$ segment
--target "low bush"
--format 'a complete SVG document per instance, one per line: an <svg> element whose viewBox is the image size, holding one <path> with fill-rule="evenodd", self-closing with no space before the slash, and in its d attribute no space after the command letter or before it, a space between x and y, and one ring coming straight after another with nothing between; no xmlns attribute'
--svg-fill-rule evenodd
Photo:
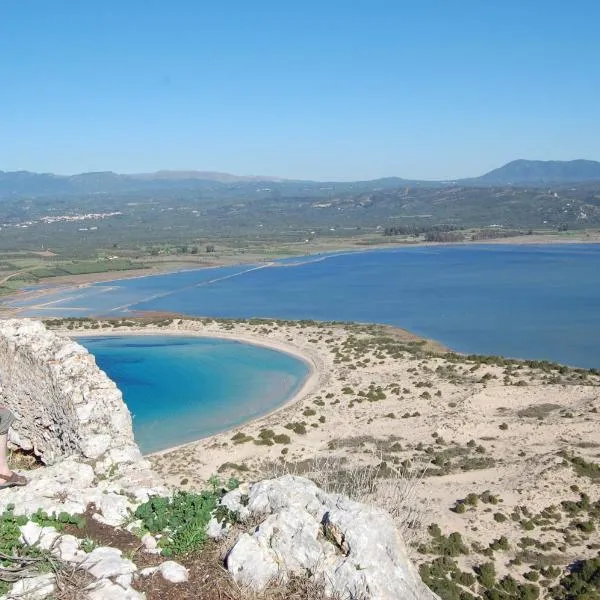
<svg viewBox="0 0 600 600"><path fill-rule="evenodd" d="M179 491L170 497L155 496L138 507L134 513L134 517L141 520L143 529L153 534L162 534L160 541L163 555L168 556L184 554L200 549L206 540L206 527L214 512L220 522L226 521L235 522L235 515L222 506L217 509L219 501L226 491L237 487L237 481L231 479L225 491L220 485L217 479L211 478L211 489L198 493Z"/></svg>

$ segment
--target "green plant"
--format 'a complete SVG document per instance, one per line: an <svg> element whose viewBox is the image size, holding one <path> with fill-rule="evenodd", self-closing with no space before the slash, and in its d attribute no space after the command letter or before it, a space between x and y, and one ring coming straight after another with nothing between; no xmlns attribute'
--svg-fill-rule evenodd
<svg viewBox="0 0 600 600"><path fill-rule="evenodd" d="M551 598L555 600L598 600L600 596L600 557L581 561L575 564L571 569L570 573L561 579L558 585L550 589Z"/></svg>
<svg viewBox="0 0 600 600"><path fill-rule="evenodd" d="M234 522L236 517L225 507L217 505L225 490L220 487L218 479L210 478L211 489L198 493L179 491L170 497L155 496L137 508L134 514L136 518L141 520L143 528L153 534L161 533L163 536L159 543L165 556L189 553L202 547L206 538L206 527L213 514L220 522L225 521ZM237 486L237 480L229 480L227 489L232 489Z"/></svg>
<svg viewBox="0 0 600 600"><path fill-rule="evenodd" d="M237 432L231 439L235 445L240 444L248 442L253 440L254 438L242 432Z"/></svg>
<svg viewBox="0 0 600 600"><path fill-rule="evenodd" d="M84 552L89 553L93 551L97 546L97 544L90 538L85 537L81 542L81 548Z"/></svg>
<svg viewBox="0 0 600 600"><path fill-rule="evenodd" d="M489 562L475 567L475 571L477 575L478 580L484 588L492 588L495 586L496 574L495 568L493 563Z"/></svg>

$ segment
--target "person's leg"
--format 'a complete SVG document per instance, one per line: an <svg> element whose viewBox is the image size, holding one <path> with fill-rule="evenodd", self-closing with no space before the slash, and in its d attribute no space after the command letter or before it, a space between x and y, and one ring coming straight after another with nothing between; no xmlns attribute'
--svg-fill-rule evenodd
<svg viewBox="0 0 600 600"><path fill-rule="evenodd" d="M26 478L11 471L8 465L7 458L7 447L8 431L15 418L11 411L5 408L0 408L0 489L8 487L25 485L27 482Z"/></svg>
<svg viewBox="0 0 600 600"><path fill-rule="evenodd" d="M0 475L6 475L8 476L12 473L8 466L7 459L7 433L2 433L4 434L0 434Z"/></svg>

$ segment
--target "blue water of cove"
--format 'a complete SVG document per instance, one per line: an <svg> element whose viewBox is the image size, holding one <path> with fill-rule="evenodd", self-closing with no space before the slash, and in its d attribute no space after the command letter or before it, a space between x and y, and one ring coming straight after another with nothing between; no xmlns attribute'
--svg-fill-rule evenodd
<svg viewBox="0 0 600 600"><path fill-rule="evenodd" d="M88 287L63 290L39 300L20 299L7 304L24 308L23 314L34 316L113 316L138 314L144 311L164 311L201 316L236 317L263 317L371 322L393 324L442 342L458 351L550 360L591 368L600 368L600 244L561 244L557 245L484 245L413 247L304 257L278 261L271 265L248 265L191 271L97 284Z"/></svg>
<svg viewBox="0 0 600 600"><path fill-rule="evenodd" d="M148 453L198 439L235 426L267 413L282 404L299 390L309 373L308 364L289 355L262 347L225 340L174 336L102 336L98 337L81 337L77 340L94 354L98 365L117 383L132 414L135 438L142 451Z"/></svg>

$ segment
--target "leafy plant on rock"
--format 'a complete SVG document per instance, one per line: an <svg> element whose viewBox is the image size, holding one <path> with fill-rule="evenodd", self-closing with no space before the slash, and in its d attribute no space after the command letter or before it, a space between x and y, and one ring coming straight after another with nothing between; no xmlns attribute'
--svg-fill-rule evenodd
<svg viewBox="0 0 600 600"><path fill-rule="evenodd" d="M171 497L155 496L137 508L134 514L136 518L141 520L143 528L153 534L162 534L159 543L165 556L190 553L201 548L206 540L206 527L213 515L220 522L235 522L235 515L224 507L219 506L219 501L227 490L223 490L216 478L210 478L211 489L197 493L185 491L178 491ZM230 480L226 489L234 489L239 483L235 480Z"/></svg>

